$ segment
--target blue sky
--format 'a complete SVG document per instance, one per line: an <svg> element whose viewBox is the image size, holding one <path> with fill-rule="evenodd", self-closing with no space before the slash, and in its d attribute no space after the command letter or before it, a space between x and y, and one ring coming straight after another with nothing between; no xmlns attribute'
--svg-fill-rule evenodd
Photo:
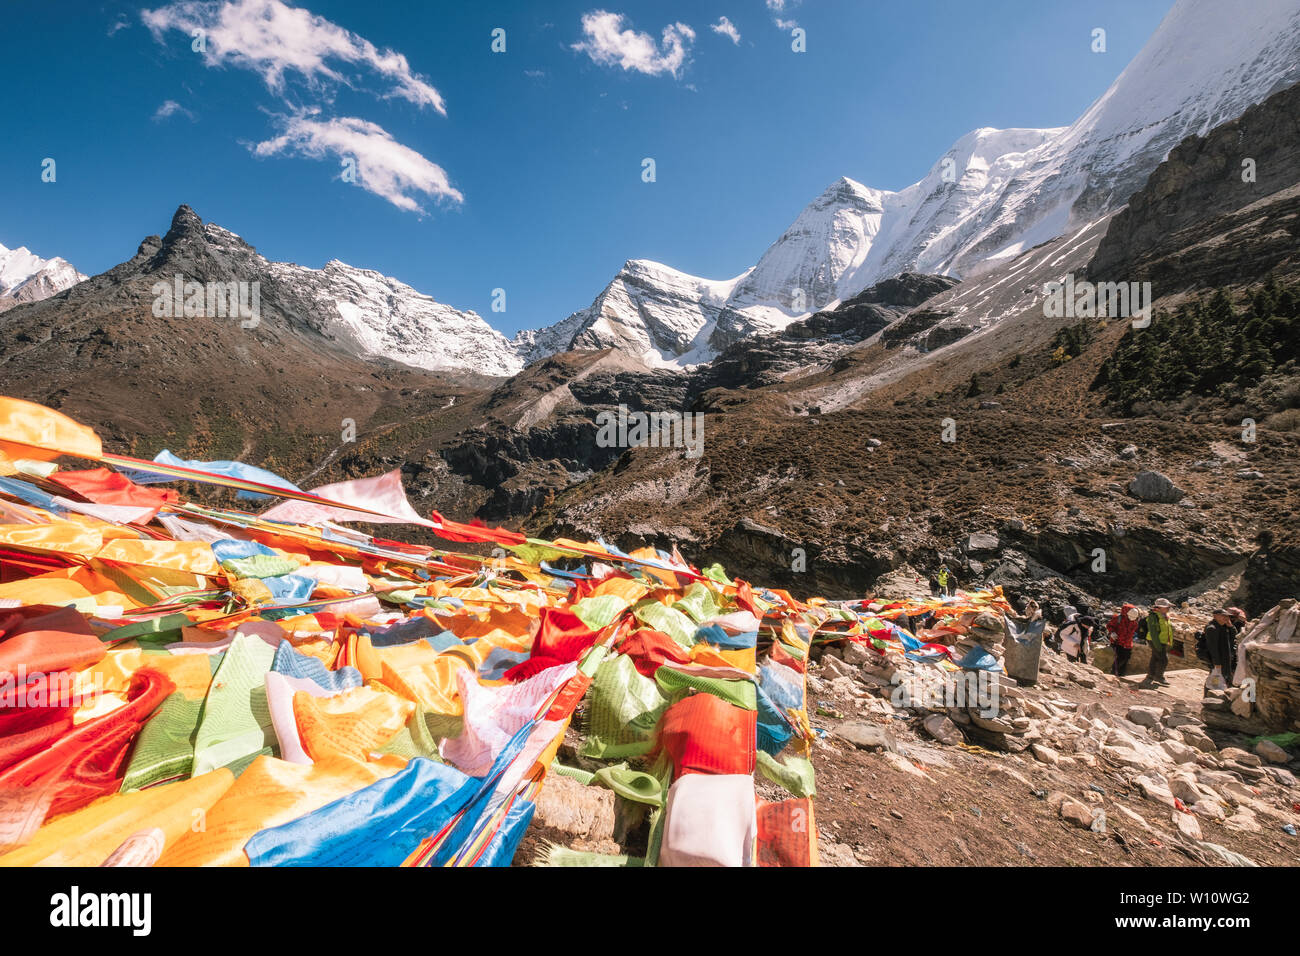
<svg viewBox="0 0 1300 956"><path fill-rule="evenodd" d="M751 265L808 202L843 174L875 187L898 189L922 177L954 140L976 126L1067 126L1117 77L1169 10L1170 0L1103 0L1066 4L1021 0L874 2L863 0L714 0L637 2L366 3L312 0L296 14L277 0L135 4L10 0L3 8L8 46L0 70L8 105L0 167L0 243L64 257L90 275L130 257L143 236L163 232L180 202L241 235L267 257L319 268L331 258L382 271L458 308L475 310L506 334L551 323L588 304L628 258L649 258L707 278L729 278ZM341 156L362 153L363 184L343 181ZM288 18L291 30L258 30L258 14L269 10ZM806 52L792 52L791 22L806 31ZM506 289L506 313L491 312L492 289ZM1106 29L1106 53L1090 50L1095 27ZM56 182L40 181L45 157L57 161ZM492 30L505 29L505 53L491 51ZM206 53L191 50L196 22L205 33ZM645 157L655 158L656 182L641 181ZM724 17L740 41L712 28Z"/></svg>

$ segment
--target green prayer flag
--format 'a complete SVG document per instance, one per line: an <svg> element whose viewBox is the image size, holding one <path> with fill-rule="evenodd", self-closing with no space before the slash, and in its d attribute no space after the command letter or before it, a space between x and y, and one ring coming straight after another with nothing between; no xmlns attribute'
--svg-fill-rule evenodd
<svg viewBox="0 0 1300 956"><path fill-rule="evenodd" d="M588 691L584 722L585 740L580 751L581 756L614 759L645 754L653 748L657 726L666 704L654 681L639 674L631 657L617 654L603 662L599 667Z"/></svg>
<svg viewBox="0 0 1300 956"><path fill-rule="evenodd" d="M266 747L274 748L276 744L265 688L265 675L272 667L275 651L268 643L253 635L241 634L234 638L214 676L206 697L195 740L194 776L231 764Z"/></svg>
<svg viewBox="0 0 1300 956"><path fill-rule="evenodd" d="M135 743L121 788L122 792L135 789L142 789L165 780L189 775L194 760L194 743L202 709L202 701L188 699L179 691L168 696L155 713L145 724Z"/></svg>

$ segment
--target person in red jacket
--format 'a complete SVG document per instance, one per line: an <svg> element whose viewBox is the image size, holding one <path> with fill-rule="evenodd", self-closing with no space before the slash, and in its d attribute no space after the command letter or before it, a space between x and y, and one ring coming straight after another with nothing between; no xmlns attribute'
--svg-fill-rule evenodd
<svg viewBox="0 0 1300 956"><path fill-rule="evenodd" d="M1111 671L1117 678L1125 676L1126 668L1132 653L1134 639L1141 617L1139 610L1132 604L1127 603L1122 606L1121 610L1111 617L1107 624L1107 632L1114 651L1114 661Z"/></svg>

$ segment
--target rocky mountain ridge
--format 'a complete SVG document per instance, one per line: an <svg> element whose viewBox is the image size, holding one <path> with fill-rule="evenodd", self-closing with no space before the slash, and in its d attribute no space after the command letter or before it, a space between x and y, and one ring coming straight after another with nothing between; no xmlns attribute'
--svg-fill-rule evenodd
<svg viewBox="0 0 1300 956"><path fill-rule="evenodd" d="M750 270L732 279L712 282L671 270L671 283L638 283L636 296L617 296L622 272L590 307L533 336L569 348L616 347L634 341L644 362L682 367L709 360L740 339L778 331L798 317L836 305L882 279L907 271L971 278L1013 259L1032 247L1079 230L1121 208L1175 145L1190 135L1203 134L1300 79L1300 0L1263 0L1241 8L1208 0L1179 0L1143 48L1106 91L1070 126L1052 129L977 129L960 138L919 181L897 192L874 189L844 176L811 202ZM661 325L678 328L689 315L690 337L656 336L649 330ZM653 276L657 264L639 263L637 273ZM682 294L694 286L702 292L693 298ZM727 299L719 309L716 297L724 291Z"/></svg>

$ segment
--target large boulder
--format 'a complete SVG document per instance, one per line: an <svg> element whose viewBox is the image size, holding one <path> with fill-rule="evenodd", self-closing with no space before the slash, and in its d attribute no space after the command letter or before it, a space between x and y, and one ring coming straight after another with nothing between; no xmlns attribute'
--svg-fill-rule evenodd
<svg viewBox="0 0 1300 956"><path fill-rule="evenodd" d="M1284 748L1272 741L1266 739L1259 741L1255 748L1255 754L1271 763L1284 764L1289 761L1289 756Z"/></svg>
<svg viewBox="0 0 1300 956"><path fill-rule="evenodd" d="M969 553L984 553L997 551L999 546L999 537L995 534L978 532L968 535L965 541L965 550Z"/></svg>
<svg viewBox="0 0 1300 956"><path fill-rule="evenodd" d="M1152 503L1177 503L1187 494L1184 490L1176 486L1173 481L1161 472L1146 470L1135 476L1128 485L1128 494L1140 500Z"/></svg>
<svg viewBox="0 0 1300 956"><path fill-rule="evenodd" d="M547 776L546 784L535 799L536 803L535 819L538 823L587 840L607 840L612 838L615 830L616 808L615 793L600 786L585 786L578 781L553 772Z"/></svg>

